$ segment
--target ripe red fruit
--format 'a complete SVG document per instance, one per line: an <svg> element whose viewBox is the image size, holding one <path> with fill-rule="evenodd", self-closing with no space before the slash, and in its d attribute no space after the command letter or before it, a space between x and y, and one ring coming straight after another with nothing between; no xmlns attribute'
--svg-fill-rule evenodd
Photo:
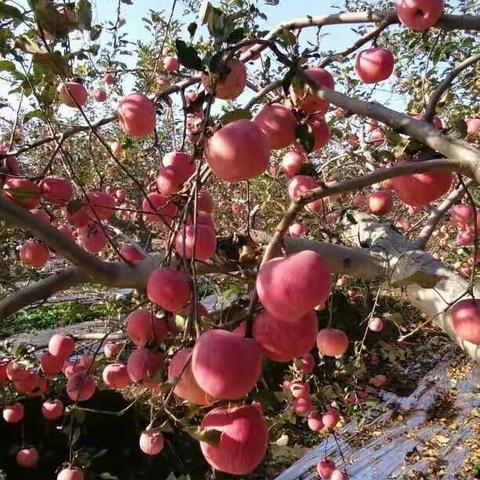
<svg viewBox="0 0 480 480"><path fill-rule="evenodd" d="M409 28L415 30L425 30L435 25L443 12L443 0L398 0L396 7L397 14L400 22Z"/></svg>
<svg viewBox="0 0 480 480"><path fill-rule="evenodd" d="M40 204L40 200L41 192L38 186L30 180L25 178L8 177L3 186L3 190L6 197L21 206L30 210L39 206Z"/></svg>
<svg viewBox="0 0 480 480"><path fill-rule="evenodd" d="M218 177L231 182L236 182L253 178L265 172L268 166L270 154L266 137L262 131L253 121L242 119L229 123L219 130L207 141L205 149L205 159L212 170Z"/></svg>
<svg viewBox="0 0 480 480"><path fill-rule="evenodd" d="M74 351L75 347L75 342L73 338L69 336L60 334L54 334L50 339L48 345L48 349L50 354L56 357L66 359L71 356Z"/></svg>
<svg viewBox="0 0 480 480"><path fill-rule="evenodd" d="M172 357L168 370L168 381L173 382L175 378L179 379L174 389L174 392L178 397L197 405L207 405L215 399L201 389L192 373L191 361L192 349L190 348L186 348L179 351Z"/></svg>
<svg viewBox="0 0 480 480"><path fill-rule="evenodd" d="M142 203L142 209L144 213L144 218L146 222L160 222L170 226L177 212L177 206L172 202L171 198L165 195L157 193L149 193Z"/></svg>
<svg viewBox="0 0 480 480"><path fill-rule="evenodd" d="M189 179L195 172L196 168L194 159L191 155L185 152L177 151L167 153L163 158L162 163L164 167L173 167L178 173L179 178L181 183L183 183Z"/></svg>
<svg viewBox="0 0 480 480"><path fill-rule="evenodd" d="M260 377L262 365L262 356L260 347L254 339L242 337L234 333L219 329L214 329L204 332L198 339L194 347L192 357L192 371L195 379L200 387L209 394L218 399L235 400L243 397L252 390ZM241 363L237 359L242 359Z"/></svg>
<svg viewBox="0 0 480 480"><path fill-rule="evenodd" d="M304 154L298 151L294 150L293 151L287 152L283 158L282 163L282 169L288 178L290 178L300 173L302 167L305 162L306 158Z"/></svg>
<svg viewBox="0 0 480 480"><path fill-rule="evenodd" d="M141 93L131 93L120 100L117 112L120 125L128 135L141 138L150 135L154 131L156 123L156 111L154 103Z"/></svg>
<svg viewBox="0 0 480 480"><path fill-rule="evenodd" d="M373 192L369 195L367 199L369 210L373 213L379 215L389 213L393 205L393 199L391 193L388 191L382 190L378 190Z"/></svg>
<svg viewBox="0 0 480 480"><path fill-rule="evenodd" d="M306 85L300 90L296 90L292 85L290 88L290 96L297 107L307 113L326 113L329 107L329 103L319 98L316 94L311 92L311 88ZM305 70L305 74L309 76L318 86L330 89L334 89L334 81L332 76L326 69L314 67L316 68L309 68Z"/></svg>
<svg viewBox="0 0 480 480"><path fill-rule="evenodd" d="M188 276L183 272L177 271L168 267L160 267L152 272L149 277L147 284L147 294L149 299L166 311L175 312L181 311L185 307L189 301L191 296L191 289Z"/></svg>
<svg viewBox="0 0 480 480"><path fill-rule="evenodd" d="M178 70L180 65L176 57L170 56L166 56L163 61L164 65L164 68L166 72L170 73L174 72Z"/></svg>
<svg viewBox="0 0 480 480"><path fill-rule="evenodd" d="M330 139L330 131L328 125L325 120L324 114L317 114L309 116L305 123L311 130L314 139L314 143L313 147L312 152L316 152L318 150L322 148L327 144ZM303 146L297 143L297 146L301 152L304 150Z"/></svg>
<svg viewBox="0 0 480 480"><path fill-rule="evenodd" d="M42 208L36 208L31 210L30 209L30 213L38 219L43 221L44 222L49 224L51 223L51 219L49 214Z"/></svg>
<svg viewBox="0 0 480 480"><path fill-rule="evenodd" d="M64 406L61 400L57 399L47 399L42 405L41 411L44 418L48 420L55 420L59 418L63 415L64 410Z"/></svg>
<svg viewBox="0 0 480 480"><path fill-rule="evenodd" d="M135 245L131 244L124 244L120 250L121 255L123 256L126 261L133 262L137 262L141 261L145 259L145 256Z"/></svg>
<svg viewBox="0 0 480 480"><path fill-rule="evenodd" d="M114 364L107 365L103 371L102 376L104 383L109 387L115 389L121 389L126 387L131 383L131 379L128 372L127 366L123 364L119 363L112 363Z"/></svg>
<svg viewBox="0 0 480 480"><path fill-rule="evenodd" d="M313 355L310 353L305 353L300 360L300 367L303 374L307 374L313 371L313 370L315 366L315 361Z"/></svg>
<svg viewBox="0 0 480 480"><path fill-rule="evenodd" d="M334 357L343 355L347 351L349 343L348 336L341 330L330 328L326 328L320 330L317 336L317 346L319 351L322 355Z"/></svg>
<svg viewBox="0 0 480 480"><path fill-rule="evenodd" d="M317 465L317 472L321 479L330 479L332 474L335 469L335 463L332 461L326 458L322 459Z"/></svg>
<svg viewBox="0 0 480 480"><path fill-rule="evenodd" d="M162 432L155 432L145 431L140 434L139 443L140 448L146 455L157 455L163 450L164 446L164 438Z"/></svg>
<svg viewBox="0 0 480 480"><path fill-rule="evenodd" d="M346 472L337 469L333 471L331 475L330 480L348 480L348 476Z"/></svg>
<svg viewBox="0 0 480 480"><path fill-rule="evenodd" d="M289 226L288 230L288 234L292 237L300 237L304 235L305 233L305 227L303 224L299 223L294 223Z"/></svg>
<svg viewBox="0 0 480 480"><path fill-rule="evenodd" d="M103 82L108 85L112 85L114 82L114 77L112 73L106 73L103 77Z"/></svg>
<svg viewBox="0 0 480 480"><path fill-rule="evenodd" d="M51 177L46 177L39 183L40 190L45 200L55 205L65 205L70 201L74 193L74 187L70 180L57 176L49 176Z"/></svg>
<svg viewBox="0 0 480 480"><path fill-rule="evenodd" d="M67 82L59 85L58 90L59 98L62 103L69 107L73 108L77 108L77 103L79 107L83 107L87 102L88 97L88 93L85 87L82 83L78 82Z"/></svg>
<svg viewBox="0 0 480 480"><path fill-rule="evenodd" d="M221 407L211 410L204 418L200 426L206 430L216 430L221 431L220 442L215 445L200 441L200 446L205 459L214 469L235 475L247 475L259 465L266 453L268 444L268 430L263 416L259 410L251 405L246 405L226 410Z"/></svg>
<svg viewBox="0 0 480 480"><path fill-rule="evenodd" d="M127 327L127 334L135 345L141 347L154 340L158 343L161 343L165 338L167 334L167 328L166 323L164 320L154 316L147 310L143 309L138 309L130 314L126 319Z"/></svg>
<svg viewBox="0 0 480 480"><path fill-rule="evenodd" d="M377 317L374 317L370 319L368 323L368 327L371 331L376 332L380 332L382 331L384 327L384 323L382 319Z"/></svg>
<svg viewBox="0 0 480 480"><path fill-rule="evenodd" d="M269 260L260 268L257 276L256 285L259 298L265 309L273 315L283 320L294 322L300 326L301 322L297 321L311 311L315 306L324 302L331 293L331 283L330 272L327 264L321 255L311 250L306 250L286 257ZM296 302L291 302L294 297Z"/></svg>
<svg viewBox="0 0 480 480"><path fill-rule="evenodd" d="M104 354L107 359L111 359L117 357L115 356L119 355L122 350L124 346L124 342L111 341L109 341L105 344L104 349Z"/></svg>
<svg viewBox="0 0 480 480"><path fill-rule="evenodd" d="M467 132L468 136L473 137L477 135L480 131L480 118L467 118L466 117L465 122L467 125Z"/></svg>
<svg viewBox="0 0 480 480"><path fill-rule="evenodd" d="M74 467L68 467L70 468L65 468L60 471L57 477L57 480L84 480L84 476L83 472L80 468Z"/></svg>
<svg viewBox="0 0 480 480"><path fill-rule="evenodd" d="M457 235L457 242L459 245L466 246L473 244L475 237L475 233L473 229L467 228L468 229L461 230Z"/></svg>
<svg viewBox="0 0 480 480"><path fill-rule="evenodd" d="M207 212L205 213L213 214L214 210L213 198L212 197L208 191L204 190L199 190L197 194L197 210Z"/></svg>
<svg viewBox="0 0 480 480"><path fill-rule="evenodd" d="M283 149L295 142L295 130L297 123L295 116L290 109L279 103L265 104L253 119L254 123L263 131L268 141L269 148L274 149Z"/></svg>
<svg viewBox="0 0 480 480"><path fill-rule="evenodd" d="M462 226L467 225L473 221L474 215L474 210L471 205L463 204L458 204L453 206L451 210L450 219L453 224L460 225Z"/></svg>
<svg viewBox="0 0 480 480"><path fill-rule="evenodd" d="M18 362L12 360L7 364L6 369L6 374L8 379L12 381L24 380L28 379L31 374L31 371L26 369L25 366Z"/></svg>
<svg viewBox="0 0 480 480"><path fill-rule="evenodd" d="M247 78L247 73L245 65L238 58L232 58L227 65L229 72L225 77L217 81L215 87L215 96L220 99L227 100L233 99L239 96L243 91L245 87ZM202 74L202 82L205 89L211 93L211 80L209 75Z"/></svg>
<svg viewBox="0 0 480 480"><path fill-rule="evenodd" d="M94 378L83 371L78 372L74 373L68 378L66 386L66 391L68 396L72 401L76 402L80 402L89 400L95 393L96 385Z"/></svg>
<svg viewBox="0 0 480 480"><path fill-rule="evenodd" d="M290 383L290 391L291 393L294 398L310 398L310 385L307 383L299 381L295 381Z"/></svg>
<svg viewBox="0 0 480 480"><path fill-rule="evenodd" d="M88 214L93 220L108 220L115 212L115 201L113 197L103 192L90 192L85 196L87 197L86 206Z"/></svg>
<svg viewBox="0 0 480 480"><path fill-rule="evenodd" d="M399 198L403 203L412 206L423 206L439 198L449 191L454 178L452 172L425 172L401 176L393 178L393 187Z"/></svg>
<svg viewBox="0 0 480 480"><path fill-rule="evenodd" d="M103 228L102 228L101 224L92 222L87 225L78 229L78 240L81 246L87 251L94 254L98 253L102 251L106 248L108 240Z"/></svg>
<svg viewBox="0 0 480 480"><path fill-rule="evenodd" d="M19 466L25 468L36 468L39 458L38 452L36 448L30 447L32 448L24 448L19 450L16 455L16 461Z"/></svg>
<svg viewBox="0 0 480 480"><path fill-rule="evenodd" d="M292 409L298 414L306 414L310 412L312 407L312 401L310 397L298 397L300 398L295 398L292 403Z"/></svg>
<svg viewBox="0 0 480 480"><path fill-rule="evenodd" d="M178 254L188 259L193 257L197 260L203 261L207 260L213 256L216 250L217 242L215 230L209 226L198 224L197 223L196 230L194 225L187 225L179 230L175 242L175 247Z"/></svg>
<svg viewBox="0 0 480 480"><path fill-rule="evenodd" d="M93 91L93 96L95 101L98 102L103 102L107 99L107 95L106 91L101 88L95 88Z"/></svg>
<svg viewBox="0 0 480 480"><path fill-rule="evenodd" d="M378 145L384 143L386 136L384 130L381 128L377 128L372 131L370 138L371 142Z"/></svg>
<svg viewBox="0 0 480 480"><path fill-rule="evenodd" d="M179 192L182 190L184 181L183 177L180 173L176 168L172 166L166 167L161 167L158 172L156 179L156 185L159 192L166 195L171 195Z"/></svg>
<svg viewBox="0 0 480 480"><path fill-rule="evenodd" d="M11 405L6 406L3 410L2 414L4 419L8 423L18 423L23 419L24 415L24 408L22 404L17 402Z"/></svg>
<svg viewBox="0 0 480 480"><path fill-rule="evenodd" d="M155 352L141 347L134 350L129 357L127 363L128 374L133 382L143 381L152 381L164 362L165 358L162 352Z"/></svg>
<svg viewBox="0 0 480 480"><path fill-rule="evenodd" d="M390 50L383 48L371 48L362 51L357 55L355 63L355 71L362 82L367 84L379 82L385 80L391 76L394 68L394 56Z"/></svg>
<svg viewBox="0 0 480 480"><path fill-rule="evenodd" d="M339 415L338 411L332 408L332 409L327 410L322 417L322 422L326 428L333 428L336 426L340 419L340 415Z"/></svg>
<svg viewBox="0 0 480 480"><path fill-rule="evenodd" d="M317 332L317 317L314 311L310 312L296 322L285 321L277 318L266 311L255 315L253 326L253 336L260 346L265 357L277 362L288 362L299 356L303 355L311 349L315 343ZM245 329L245 322L235 332L244 335Z"/></svg>
<svg viewBox="0 0 480 480"><path fill-rule="evenodd" d="M49 259L50 255L48 248L42 243L35 240L27 240L21 247L19 251L20 260L24 265L29 266L35 268L42 268Z"/></svg>
<svg viewBox="0 0 480 480"><path fill-rule="evenodd" d="M65 358L59 357L54 356L48 352L46 352L41 356L40 361L40 367L44 374L49 375L56 375L60 373L64 364Z"/></svg>
<svg viewBox="0 0 480 480"><path fill-rule="evenodd" d="M314 178L310 176L306 175L295 175L291 180L288 185L288 193L291 200L299 199L301 195L317 188L320 186L319 182ZM320 210L323 205L323 199L319 199L311 202L306 205L305 209L310 212L314 212Z"/></svg>
<svg viewBox="0 0 480 480"><path fill-rule="evenodd" d="M308 426L313 432L317 432L321 431L324 427L323 423L320 416L314 412L311 412L308 417Z"/></svg>
<svg viewBox="0 0 480 480"><path fill-rule="evenodd" d="M463 299L454 304L450 311L450 320L452 327L457 335L462 339L473 343L480 346L480 300L476 299Z"/></svg>

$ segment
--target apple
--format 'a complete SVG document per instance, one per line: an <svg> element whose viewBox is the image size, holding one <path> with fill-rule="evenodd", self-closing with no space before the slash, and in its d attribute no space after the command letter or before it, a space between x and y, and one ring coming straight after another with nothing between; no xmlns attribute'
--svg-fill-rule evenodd
<svg viewBox="0 0 480 480"><path fill-rule="evenodd" d="M50 258L50 253L47 247L42 243L35 240L27 240L21 247L19 251L19 256L22 263L27 266L35 268L42 268Z"/></svg>
<svg viewBox="0 0 480 480"><path fill-rule="evenodd" d="M147 431L142 432L139 439L139 445L141 450L146 454L151 456L160 454L164 447L164 438L162 432L156 432L145 430Z"/></svg>
<svg viewBox="0 0 480 480"><path fill-rule="evenodd" d="M57 176L47 176L40 182L39 187L43 198L48 202L54 205L66 205L72 198L74 194L74 188L72 182L65 178Z"/></svg>
<svg viewBox="0 0 480 480"><path fill-rule="evenodd" d="M443 13L443 0L398 0L396 6L397 15L401 23L407 27L414 30L426 30L435 25Z"/></svg>
<svg viewBox="0 0 480 480"><path fill-rule="evenodd" d="M35 468L39 460L39 456L38 452L36 448L30 447L32 448L23 448L18 451L16 455L16 461L19 466L25 468Z"/></svg>
<svg viewBox="0 0 480 480"><path fill-rule="evenodd" d="M260 267L256 281L256 287L260 302L269 313L282 320L296 323L300 326L304 316L313 310L315 306L322 303L329 297L331 290L331 280L329 267L321 255L311 250L305 250L284 258L276 258L268 261ZM292 298L297 299L292 303Z"/></svg>
<svg viewBox="0 0 480 480"><path fill-rule="evenodd" d="M41 190L35 183L28 179L15 177L8 177L4 183L3 187L4 195L9 199L21 206L30 210L38 207L40 203Z"/></svg>
<svg viewBox="0 0 480 480"><path fill-rule="evenodd" d="M205 159L212 170L219 178L232 182L236 182L256 177L267 170L270 156L267 139L264 133L253 121L241 119L229 123L219 130L206 142L205 151Z"/></svg>
<svg viewBox="0 0 480 480"><path fill-rule="evenodd" d="M88 92L83 83L71 81L69 81L59 85L58 90L59 98L62 103L67 106L72 108L83 107L87 103L88 97Z"/></svg>
<svg viewBox="0 0 480 480"><path fill-rule="evenodd" d="M360 80L364 83L369 84L384 81L390 77L393 71L395 62L394 57L391 51L385 48L372 48L361 51L357 56L355 62L355 70Z"/></svg>
<svg viewBox="0 0 480 480"><path fill-rule="evenodd" d="M262 106L262 108L253 119L254 123L263 131L268 141L269 148L274 149L283 149L295 142L295 129L297 125L297 121L291 110L279 103L273 103Z"/></svg>
<svg viewBox="0 0 480 480"><path fill-rule="evenodd" d="M201 423L201 428L206 431L217 430L221 432L219 444L200 441L201 450L208 464L216 470L234 475L249 475L261 462L266 453L268 445L268 429L262 413L253 405L243 405L229 408L217 407L206 414Z"/></svg>
<svg viewBox="0 0 480 480"><path fill-rule="evenodd" d="M393 200L392 196L390 192L385 190L378 190L373 192L369 195L367 199L369 210L373 213L379 215L385 214L390 212L392 208L393 204Z"/></svg>
<svg viewBox="0 0 480 480"><path fill-rule="evenodd" d="M247 73L245 65L238 58L233 58L227 63L227 68L229 71L226 75L218 79L215 86L215 96L220 99L229 100L236 98L242 93L246 85L247 77ZM212 94L211 81L211 76L202 73L201 77L204 88Z"/></svg>
<svg viewBox="0 0 480 480"><path fill-rule="evenodd" d="M461 339L466 340L476 345L480 345L480 300L476 299L463 299L454 304L451 308L449 314L450 322L454 331Z"/></svg>
<svg viewBox="0 0 480 480"><path fill-rule="evenodd" d="M153 133L156 125L156 109L154 103L141 93L131 93L120 100L117 112L118 117L121 128L130 136L141 138L148 136Z"/></svg>
<svg viewBox="0 0 480 480"><path fill-rule="evenodd" d="M324 100L319 98L315 93L311 92L311 88L308 84L301 88L296 88L292 85L290 88L290 95L295 105L300 109L307 113L326 113L329 107L329 103ZM316 67L305 69L305 74L317 85L322 88L334 89L334 81L332 76L325 68Z"/></svg>
<svg viewBox="0 0 480 480"><path fill-rule="evenodd" d="M180 311L186 306L190 299L191 295L191 289L188 276L183 272L177 271L168 267L160 267L152 272L148 278L147 287L147 294L149 299L166 311L175 312Z"/></svg>
<svg viewBox="0 0 480 480"><path fill-rule="evenodd" d="M317 346L319 351L322 355L334 357L341 356L348 350L349 342L348 336L342 330L331 328L325 328L320 330L317 336Z"/></svg>

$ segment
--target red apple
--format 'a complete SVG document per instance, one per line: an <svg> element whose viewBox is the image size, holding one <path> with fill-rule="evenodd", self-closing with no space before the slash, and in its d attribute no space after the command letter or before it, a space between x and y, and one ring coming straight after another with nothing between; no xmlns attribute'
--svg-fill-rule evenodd
<svg viewBox="0 0 480 480"><path fill-rule="evenodd" d="M379 215L389 213L393 205L393 201L391 193L389 191L381 190L372 192L367 199L369 210L373 213Z"/></svg>
<svg viewBox="0 0 480 480"><path fill-rule="evenodd" d="M253 121L242 119L229 123L219 130L207 141L205 151L206 161L212 170L218 177L231 182L236 182L253 178L265 172L268 166L270 154L266 137L263 132Z"/></svg>
<svg viewBox="0 0 480 480"><path fill-rule="evenodd" d="M392 52L385 48L371 48L362 51L357 55L355 63L355 71L362 82L367 84L380 82L389 78L393 72L394 66L394 58Z"/></svg>
<svg viewBox="0 0 480 480"><path fill-rule="evenodd" d="M480 300L476 299L463 299L454 304L449 313L451 325L455 332L461 339L466 340L477 345L480 345Z"/></svg>
<svg viewBox="0 0 480 480"><path fill-rule="evenodd" d="M215 96L220 99L227 100L233 99L239 96L243 91L245 87L247 79L247 73L245 65L238 58L232 58L227 65L229 72L222 78L217 81L215 87ZM202 74L202 82L205 89L211 93L211 80L210 75Z"/></svg>
<svg viewBox="0 0 480 480"><path fill-rule="evenodd" d="M117 112L120 125L125 132L130 136L142 138L147 136L154 132L156 121L156 109L154 103L141 93L131 93L120 100Z"/></svg>
<svg viewBox="0 0 480 480"><path fill-rule="evenodd" d="M334 357L343 355L347 351L349 344L349 340L347 335L341 330L330 328L325 328L320 330L317 336L317 346L319 351L322 355Z"/></svg>
<svg viewBox="0 0 480 480"><path fill-rule="evenodd" d="M150 300L160 306L163 310L174 312L181 311L187 304L191 296L191 289L188 276L183 272L177 271L168 267L160 267L152 272L148 278L147 287L147 295Z"/></svg>
<svg viewBox="0 0 480 480"><path fill-rule="evenodd" d="M253 119L254 123L263 131L267 139L271 149L283 149L295 142L295 130L297 123L295 116L290 109L279 103L265 104Z"/></svg>
<svg viewBox="0 0 480 480"><path fill-rule="evenodd" d="M268 429L262 414L254 405L244 405L239 407L227 408L219 407L212 410L204 417L201 426L204 430L217 430L221 432L220 441L217 445L205 442L199 442L202 452L208 464L216 470L236 475L248 475L260 464L267 450L268 444Z"/></svg>
<svg viewBox="0 0 480 480"><path fill-rule="evenodd" d="M397 0L396 9L398 17L401 23L413 30L426 30L435 25L439 19L443 12L443 0Z"/></svg>

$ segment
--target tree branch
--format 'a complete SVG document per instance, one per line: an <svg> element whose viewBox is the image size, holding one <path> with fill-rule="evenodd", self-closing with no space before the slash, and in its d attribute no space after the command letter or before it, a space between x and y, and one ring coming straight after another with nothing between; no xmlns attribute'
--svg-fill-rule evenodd
<svg viewBox="0 0 480 480"><path fill-rule="evenodd" d="M464 196L466 192L462 185L451 192L439 206L432 211L429 218L417 238L415 242L416 247L424 250L428 242L435 229L444 216L456 202L457 202ZM470 185L474 182L470 181L465 184Z"/></svg>
<svg viewBox="0 0 480 480"><path fill-rule="evenodd" d="M0 301L0 320L1 320L29 305L33 304L39 301L45 300L57 292L66 290L84 283L88 282L88 276L83 273L76 267L72 267L63 270L33 284L23 288L7 296Z"/></svg>
<svg viewBox="0 0 480 480"><path fill-rule="evenodd" d="M467 68L480 60L480 53L471 56L452 69L450 73L444 78L435 91L431 94L424 116L424 120L430 122L433 118L435 114L436 107L441 98L443 94L451 85L456 78Z"/></svg>

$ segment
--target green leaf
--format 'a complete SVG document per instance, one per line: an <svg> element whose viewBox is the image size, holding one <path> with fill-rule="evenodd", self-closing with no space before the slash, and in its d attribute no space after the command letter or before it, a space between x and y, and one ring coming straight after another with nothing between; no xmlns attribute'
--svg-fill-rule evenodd
<svg viewBox="0 0 480 480"><path fill-rule="evenodd" d="M75 24L70 21L68 15L54 7L53 4L46 0L37 0L33 8L39 25L41 28L55 37L65 37ZM67 9L66 5L64 8Z"/></svg>
<svg viewBox="0 0 480 480"><path fill-rule="evenodd" d="M284 44L288 46L292 46L297 44L297 39L295 35L290 30L286 29L282 29L278 36L279 40Z"/></svg>
<svg viewBox="0 0 480 480"><path fill-rule="evenodd" d="M13 6L9 5L7 5L4 1L0 1L0 17L1 19L6 18L12 18L21 21L23 21L23 16L20 10Z"/></svg>
<svg viewBox="0 0 480 480"><path fill-rule="evenodd" d="M213 9L212 5L211 5L210 1L204 1L199 11L199 17L201 24L206 24Z"/></svg>
<svg viewBox="0 0 480 480"><path fill-rule="evenodd" d="M226 17L224 13L219 9L213 6L209 15L207 24L209 32L213 37L217 38L221 38L224 36L226 24Z"/></svg>
<svg viewBox="0 0 480 480"><path fill-rule="evenodd" d="M3 71L12 72L16 70L16 67L14 63L10 61L6 60L0 60L0 71Z"/></svg>
<svg viewBox="0 0 480 480"><path fill-rule="evenodd" d="M77 22L80 29L85 30L91 30L92 26L92 8L91 4L89 0L77 0L75 4L75 10Z"/></svg>
<svg viewBox="0 0 480 480"><path fill-rule="evenodd" d="M232 44L240 42L245 36L245 30L242 28L235 28L229 35L227 39L227 43Z"/></svg>
<svg viewBox="0 0 480 480"><path fill-rule="evenodd" d="M49 53L45 49L36 42L30 38L25 35L21 35L15 39L15 46L24 52L33 54L38 53L43 53L41 54Z"/></svg>
<svg viewBox="0 0 480 480"><path fill-rule="evenodd" d="M53 52L41 53L37 53L33 55L33 62L46 66L54 73L64 76L70 76L71 72L70 68L67 62L60 52L55 51Z"/></svg>
<svg viewBox="0 0 480 480"><path fill-rule="evenodd" d="M295 69L290 69L285 76L282 81L282 87L286 96L290 95L289 94L289 90L296 73Z"/></svg>
<svg viewBox="0 0 480 480"><path fill-rule="evenodd" d="M193 38L198 27L197 24L198 23L192 22L188 25L187 29L190 35L190 38Z"/></svg>
<svg viewBox="0 0 480 480"><path fill-rule="evenodd" d="M100 35L102 31L102 27L99 25L93 25L90 31L90 40L93 41L94 41L99 38Z"/></svg>
<svg viewBox="0 0 480 480"><path fill-rule="evenodd" d="M42 111L38 110L32 110L24 115L23 119L23 123L27 123L30 120L34 118L42 119L43 120L44 119L44 115Z"/></svg>
<svg viewBox="0 0 480 480"><path fill-rule="evenodd" d="M187 433L193 438L198 441L204 442L213 445L218 445L220 441L221 432L215 429L209 430L205 430L200 427L190 428L185 429L186 433Z"/></svg>
<svg viewBox="0 0 480 480"><path fill-rule="evenodd" d="M311 153L313 150L315 142L311 127L305 124L301 124L296 127L295 131L295 135L298 142L302 145L306 152Z"/></svg>
<svg viewBox="0 0 480 480"><path fill-rule="evenodd" d="M194 47L187 45L182 39L176 39L176 45L177 57L179 62L187 68L202 71L203 67L202 61Z"/></svg>
<svg viewBox="0 0 480 480"><path fill-rule="evenodd" d="M226 112L220 119L221 125L225 125L233 121L242 119L246 119L251 120L252 116L251 112L247 109L238 109L228 112Z"/></svg>

